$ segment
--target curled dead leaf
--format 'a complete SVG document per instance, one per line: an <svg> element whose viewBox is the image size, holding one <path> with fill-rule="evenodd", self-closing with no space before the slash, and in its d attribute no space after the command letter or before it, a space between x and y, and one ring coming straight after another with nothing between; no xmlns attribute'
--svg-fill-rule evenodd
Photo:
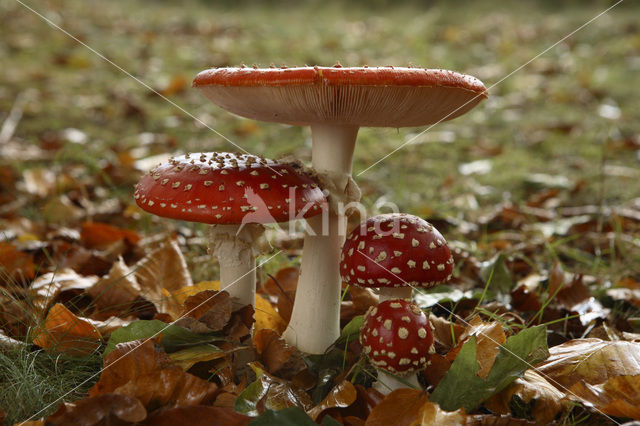
<svg viewBox="0 0 640 426"><path fill-rule="evenodd" d="M377 405L373 409L366 421L366 426L384 426L393 425L402 426L415 424L420 418L422 406L428 402L428 393L406 388L408 389L398 389L390 393Z"/></svg>
<svg viewBox="0 0 640 426"><path fill-rule="evenodd" d="M559 390L550 383L542 376L534 370L531 369L526 371L522 377L517 379L510 385L502 391L485 401L485 406L495 413L502 414L511 414L510 405L514 396L516 396L524 403L531 406L530 416L539 424L548 424L552 422L558 414L569 408L569 401L565 399L565 393Z"/></svg>
<svg viewBox="0 0 640 426"><path fill-rule="evenodd" d="M118 421L123 422L137 423L143 421L147 416L147 412L145 408L138 399L129 396L109 393L82 399L73 403L63 403L57 411L46 419L46 425L62 425L93 426L99 424L118 424Z"/></svg>
<svg viewBox="0 0 640 426"><path fill-rule="evenodd" d="M33 340L33 343L43 348L58 352L62 352L72 356L81 356L86 355L94 351L101 345L102 337L97 329L89 322L76 316L63 305L58 303L52 307L46 317L43 325L36 330L36 336Z"/></svg>
<svg viewBox="0 0 640 426"><path fill-rule="evenodd" d="M135 301L140 293L140 286L137 281L133 272L125 263L120 256L110 269L109 273L86 290L93 300L96 306L102 311L106 311L125 312L131 309L132 305Z"/></svg>
<svg viewBox="0 0 640 426"><path fill-rule="evenodd" d="M323 400L318 405L307 411L307 414L315 421L325 410L333 408L344 408L350 406L356 399L358 395L356 389L351 382L344 380L333 388Z"/></svg>
<svg viewBox="0 0 640 426"><path fill-rule="evenodd" d="M261 361L266 368L267 371L285 378L291 378L306 367L301 354L295 347L288 344L274 331L270 329L262 329L254 332L254 344Z"/></svg>
<svg viewBox="0 0 640 426"><path fill-rule="evenodd" d="M551 348L549 358L537 367L540 373L551 379L551 383L556 384L565 392L568 398L591 405L606 414L640 420L640 343L627 341L606 341L590 338L573 340Z"/></svg>
<svg viewBox="0 0 640 426"><path fill-rule="evenodd" d="M165 352L160 348L155 346L152 340L121 343L105 357L103 369L99 381L89 390L89 396L95 396L107 393L114 393L138 398L147 409L151 410L159 407L188 406L211 402L215 395L218 386L183 371L179 366L173 365Z"/></svg>
<svg viewBox="0 0 640 426"><path fill-rule="evenodd" d="M226 291L205 290L186 298L183 309L180 315L181 318L187 317L192 318L206 325L209 331L219 331L225 326L231 317L232 303L230 296Z"/></svg>
<svg viewBox="0 0 640 426"><path fill-rule="evenodd" d="M252 418L235 412L232 408L224 407L200 406L192 407L178 407L160 410L153 412L143 424L157 426L173 426L177 425L186 426L213 426L217 425L234 426L243 426L248 424Z"/></svg>

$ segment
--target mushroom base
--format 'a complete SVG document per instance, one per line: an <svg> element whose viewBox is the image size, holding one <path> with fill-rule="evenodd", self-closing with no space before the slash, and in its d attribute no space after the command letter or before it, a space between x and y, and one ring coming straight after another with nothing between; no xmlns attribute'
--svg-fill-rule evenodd
<svg viewBox="0 0 640 426"><path fill-rule="evenodd" d="M393 375L382 370L378 370L378 380L373 384L373 388L386 395L397 389L407 388L411 388L419 390L423 389L417 379L417 374L413 373L402 377Z"/></svg>

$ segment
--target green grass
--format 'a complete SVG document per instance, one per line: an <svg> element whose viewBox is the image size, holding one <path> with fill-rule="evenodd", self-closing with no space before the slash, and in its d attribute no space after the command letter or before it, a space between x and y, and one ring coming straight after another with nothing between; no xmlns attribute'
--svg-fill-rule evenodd
<svg viewBox="0 0 640 426"><path fill-rule="evenodd" d="M5 424L13 424L19 421L23 421L38 413L38 418L48 415L55 411L62 401L73 401L84 395L97 379L102 365L102 357L98 354L80 358L50 354L41 350L33 351L27 348L4 351L0 351L0 386L3 390L0 394L0 406L7 414Z"/></svg>

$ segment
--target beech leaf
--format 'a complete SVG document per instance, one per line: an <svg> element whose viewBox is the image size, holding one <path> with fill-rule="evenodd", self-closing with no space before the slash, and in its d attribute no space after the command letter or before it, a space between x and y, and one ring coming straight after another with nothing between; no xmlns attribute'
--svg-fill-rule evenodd
<svg viewBox="0 0 640 426"><path fill-rule="evenodd" d="M464 407L467 412L471 411L492 395L502 390L520 376L532 365L545 359L548 355L546 339L546 330L544 326L537 326L523 330L517 334L509 337L504 344L499 347L499 352L489 373L485 380L477 375L481 367L477 360L477 341L475 336L470 337L462 347L451 367L431 395L431 400L438 403L444 410L451 411Z"/></svg>

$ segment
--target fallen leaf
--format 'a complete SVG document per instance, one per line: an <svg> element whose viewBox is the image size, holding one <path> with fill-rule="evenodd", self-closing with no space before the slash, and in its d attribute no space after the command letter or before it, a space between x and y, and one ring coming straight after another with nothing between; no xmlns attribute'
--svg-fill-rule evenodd
<svg viewBox="0 0 640 426"><path fill-rule="evenodd" d="M191 407L178 407L154 411L142 425L165 426L173 426L177 425L186 426L215 426L219 425L232 426L242 426L246 425L252 420L250 417L237 413L230 408L203 406L195 406Z"/></svg>
<svg viewBox="0 0 640 426"><path fill-rule="evenodd" d="M239 413L251 416L257 416L263 413L267 410L280 410L287 407L299 407L306 411L311 408L312 404L311 399L304 390L297 388L289 382L269 374L265 372L263 367L259 363L255 362L249 364L257 377L256 381L250 384L237 398L234 408Z"/></svg>
<svg viewBox="0 0 640 426"><path fill-rule="evenodd" d="M465 332L465 327L455 322L435 315L431 313L429 316L429 320L433 330L434 342L443 352L448 352L460 341L460 337Z"/></svg>
<svg viewBox="0 0 640 426"><path fill-rule="evenodd" d="M12 243L0 242L0 279L6 284L21 284L30 282L35 276L35 267L33 259L33 255L21 252Z"/></svg>
<svg viewBox="0 0 640 426"><path fill-rule="evenodd" d="M433 425L446 426L456 426L460 425L462 426L466 425L466 414L463 408L453 411L446 411L440 408L439 405L429 401L426 401L421 408L416 421L411 426L418 426L422 425L427 426Z"/></svg>
<svg viewBox="0 0 640 426"><path fill-rule="evenodd" d="M134 246L139 242L140 237L136 232L124 229L117 228L106 223L92 222L83 222L81 230L81 240L86 247L94 249L103 250L107 249L113 244L123 240L132 246Z"/></svg>
<svg viewBox="0 0 640 426"><path fill-rule="evenodd" d="M62 298L63 293L69 292L76 296L83 293L98 281L98 277L94 276L84 276L79 274L73 270L65 268L57 271L41 275L31 284L30 292L33 305L41 311L46 311L47 307L55 303L55 301Z"/></svg>
<svg viewBox="0 0 640 426"><path fill-rule="evenodd" d="M91 286L86 289L87 293L92 297L94 302L99 309L113 311L121 313L129 311L140 293L140 286L137 281L134 272L126 265L120 256L110 270L108 274Z"/></svg>
<svg viewBox="0 0 640 426"><path fill-rule="evenodd" d="M190 406L210 402L214 399L217 388L216 384L201 379L182 370L179 366L173 365L165 352L155 346L153 341L136 341L118 344L105 358L99 381L89 391L89 396L95 396L107 393L114 393L138 398L149 411L161 407Z"/></svg>
<svg viewBox="0 0 640 426"><path fill-rule="evenodd" d="M397 426L412 425L419 421L423 405L429 401L427 393L407 388L405 389L397 389L388 394L379 404L374 407L365 424L367 426L384 426L393 425Z"/></svg>
<svg viewBox="0 0 640 426"><path fill-rule="evenodd" d="M640 420L640 343L625 341L604 341L599 339L589 338L573 340L551 348L549 358L537 367L538 371L546 377L550 378L556 386L561 386L560 390L565 392L568 398L592 405L606 414Z"/></svg>
<svg viewBox="0 0 640 426"><path fill-rule="evenodd" d="M177 318L182 310L182 306L163 294L163 290L171 292L193 285L186 263L178 244L174 239L168 239L159 248L151 252L132 267L141 289L141 295L150 301L157 307L158 311L167 313Z"/></svg>
<svg viewBox="0 0 640 426"><path fill-rule="evenodd" d="M267 410L251 422L251 426L271 426L275 425L282 426L316 426L316 424L303 410L298 407L288 407L278 410ZM329 426L329 423L322 422L322 425Z"/></svg>
<svg viewBox="0 0 640 426"><path fill-rule="evenodd" d="M228 293L224 291L205 290L186 298L183 309L179 316L180 319L187 318L192 318L205 325L211 331L219 331L227 324L231 316L232 305L232 301Z"/></svg>
<svg viewBox="0 0 640 426"><path fill-rule="evenodd" d="M351 382L344 380L333 388L325 398L317 405L306 412L314 421L326 410L333 408L342 408L350 406L357 398L357 391Z"/></svg>
<svg viewBox="0 0 640 426"><path fill-rule="evenodd" d="M511 405L516 403L520 405L524 404L527 408L526 413L514 413L534 420L539 424L548 424L552 422L559 413L566 411L569 407L568 400L565 399L565 393L560 391L550 383L541 375L533 369L525 371L524 376L517 379L510 385L499 393L492 396L485 402L485 406L494 413L503 414L512 414Z"/></svg>
<svg viewBox="0 0 640 426"><path fill-rule="evenodd" d="M257 331L264 329L270 329L275 331L279 334L282 334L286 328L286 323L271 303L266 299L256 294L255 305L255 317L254 330Z"/></svg>
<svg viewBox="0 0 640 426"><path fill-rule="evenodd" d="M186 299L190 296L196 295L198 293L207 290L211 290L220 291L220 281L202 281L198 283L190 286L186 286L174 291L170 293L170 297L172 297L177 304L182 305L184 304Z"/></svg>
<svg viewBox="0 0 640 426"><path fill-rule="evenodd" d="M268 372L275 374L289 362L291 364L296 361L290 359L294 357L300 367L300 360L303 368L305 364L299 352L295 347L288 344L274 331L270 329L262 329L254 332L254 344L261 361ZM303 369L299 367L292 375Z"/></svg>
<svg viewBox="0 0 640 426"><path fill-rule="evenodd" d="M212 342L218 340L222 340L223 336L219 333L200 334L196 333L174 324L167 324L158 320L138 320L113 332L106 347L103 355L106 356L115 349L117 344L139 340L154 338L158 338L161 344L167 352L172 352L189 347Z"/></svg>
<svg viewBox="0 0 640 426"><path fill-rule="evenodd" d="M108 393L82 399L73 403L63 403L57 411L46 419L46 424L57 425L92 426L99 424L117 424L121 421L126 422L135 423L143 421L147 416L147 412L145 408L139 400L130 396Z"/></svg>
<svg viewBox="0 0 640 426"><path fill-rule="evenodd" d="M530 366L543 360L548 356L546 337L546 330L544 326L538 326L525 329L507 339L505 343L499 347L499 352L486 379L481 378L477 374L481 367L477 358L477 336L472 336L465 342L445 376L440 382L431 395L430 399L439 404L444 410L453 411L463 406L468 412L473 410L483 401L506 387L527 370Z"/></svg>
<svg viewBox="0 0 640 426"><path fill-rule="evenodd" d="M223 350L212 344L205 344L182 349L167 355L175 364L180 366L183 370L187 371L195 364L199 362L209 361L226 356L229 352Z"/></svg>
<svg viewBox="0 0 640 426"><path fill-rule="evenodd" d="M298 268L288 267L280 270L271 278L261 285L265 292L275 297L277 301L276 305L277 305L278 312L286 323L290 320L293 307L299 274L300 273Z"/></svg>
<svg viewBox="0 0 640 426"><path fill-rule="evenodd" d="M97 329L87 321L76 316L63 305L58 303L53 306L48 313L43 325L36 330L35 336L33 343L43 348L65 353L74 356L81 356L86 355L94 351L101 345L102 337Z"/></svg>

